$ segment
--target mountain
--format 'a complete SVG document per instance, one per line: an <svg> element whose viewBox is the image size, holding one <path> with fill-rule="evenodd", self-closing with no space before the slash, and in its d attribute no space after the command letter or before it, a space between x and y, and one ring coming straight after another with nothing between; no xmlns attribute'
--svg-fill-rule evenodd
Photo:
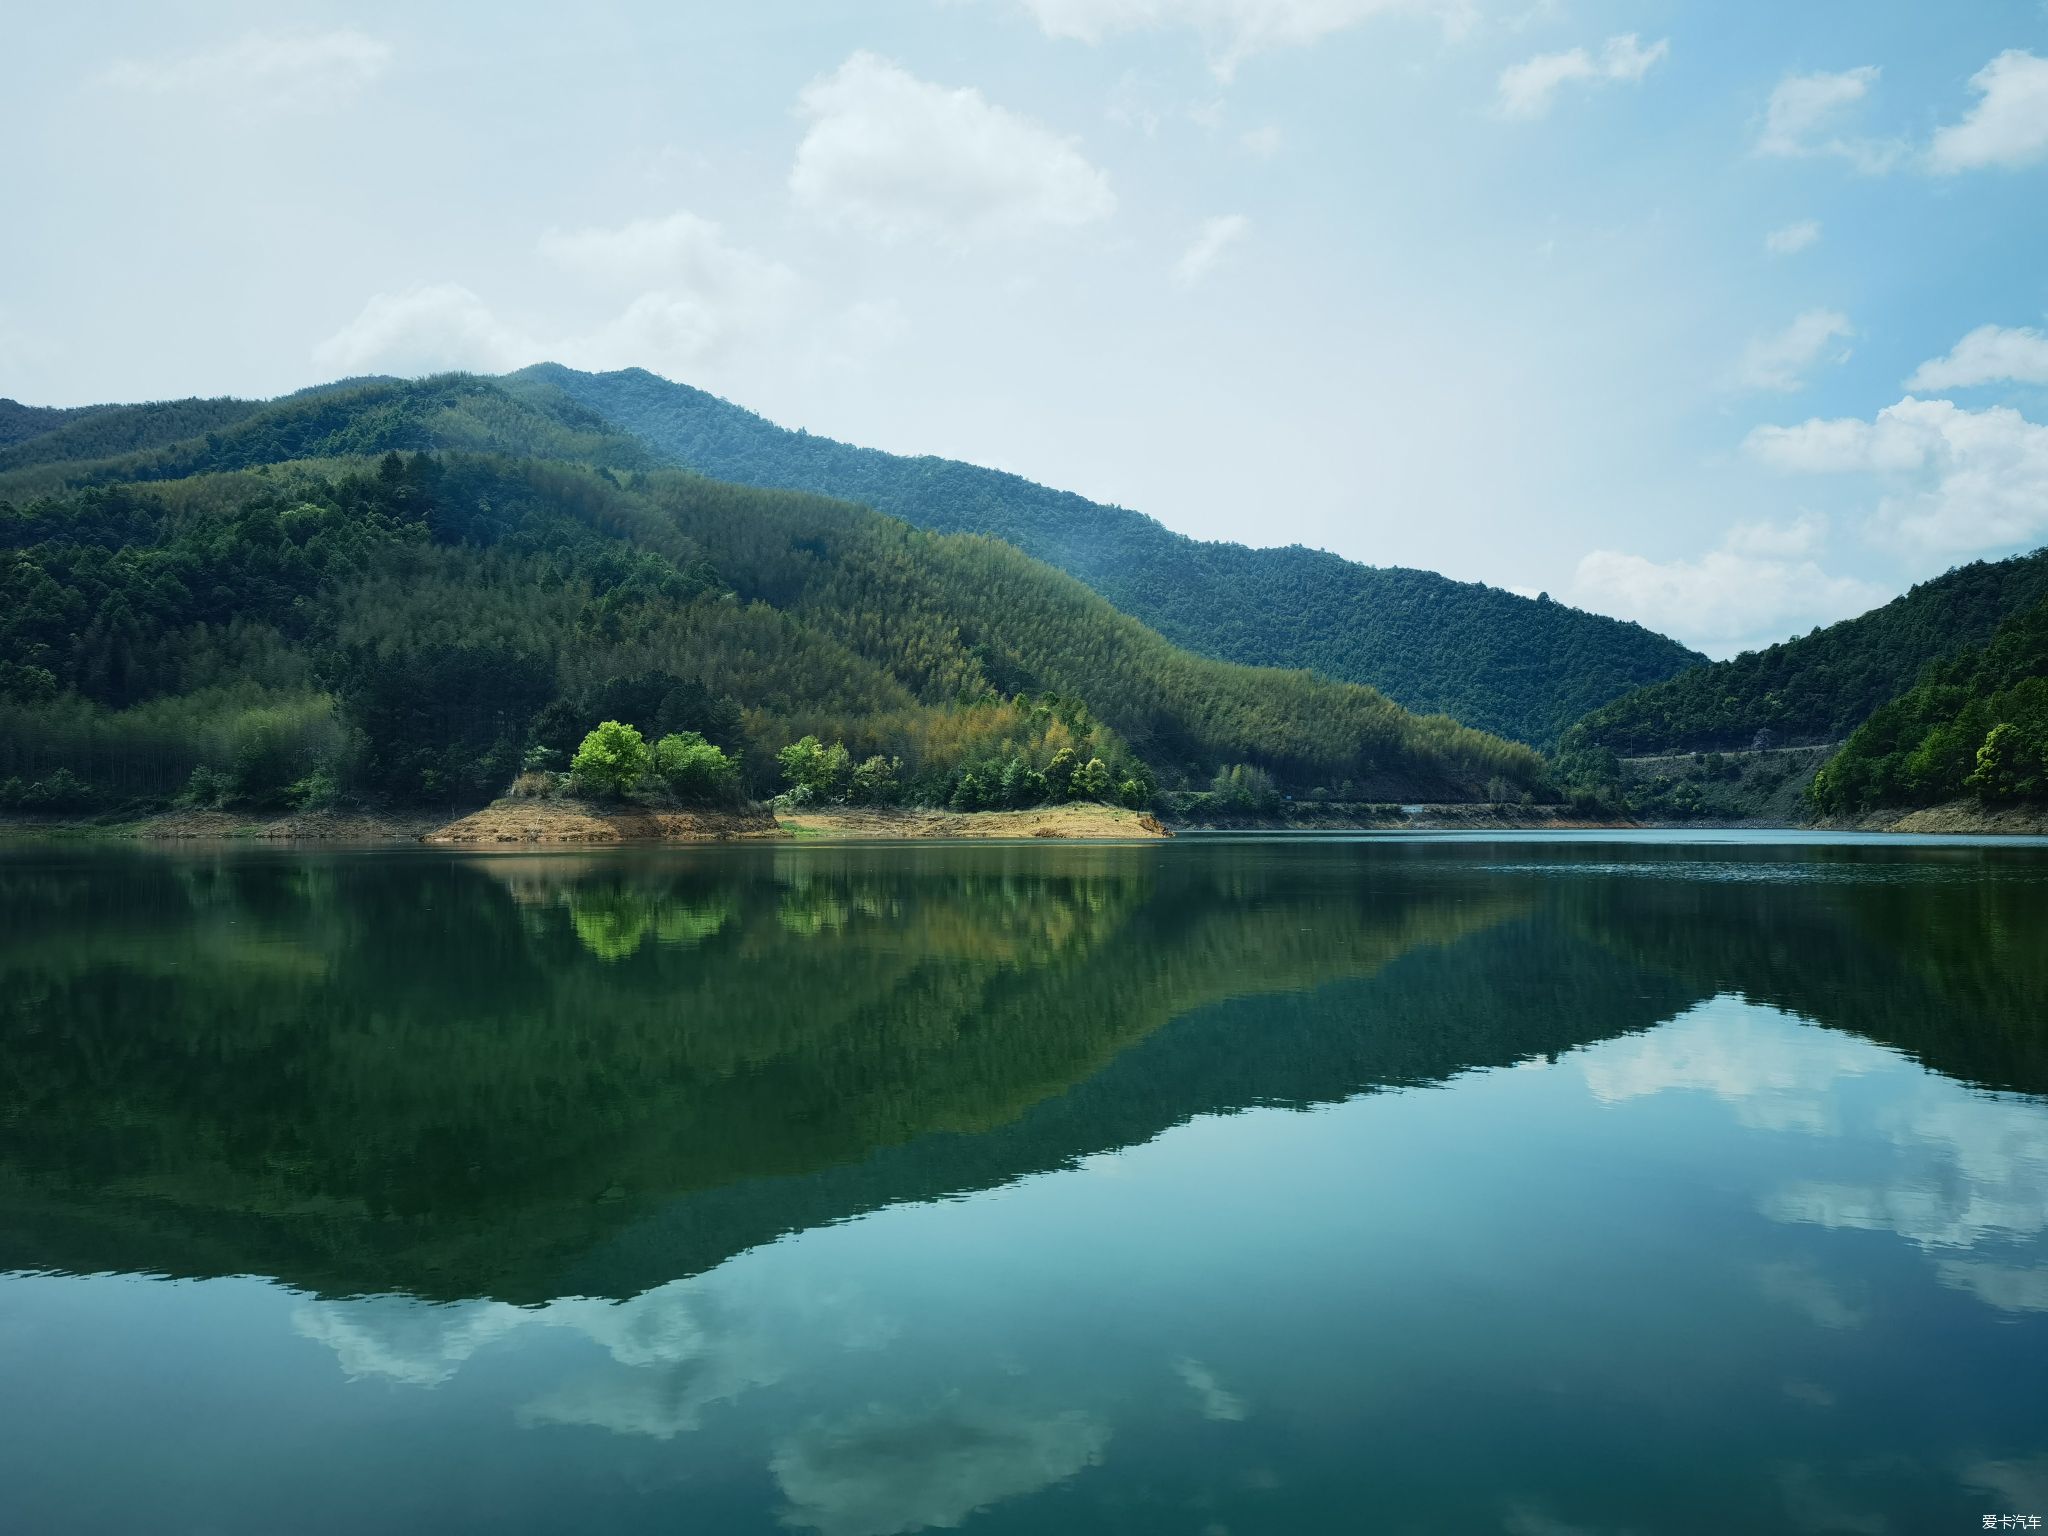
<svg viewBox="0 0 2048 1536"><path fill-rule="evenodd" d="M1875 711L1816 776L1812 796L1821 809L1837 812L1950 801L1973 795L1990 804L2048 800L2048 597L2002 622L1986 644L1962 650L1930 666L1916 685Z"/></svg>
<svg viewBox="0 0 2048 1536"><path fill-rule="evenodd" d="M910 797L945 802L1008 773L1026 784L1063 748L1102 760L1112 790L1128 800L1244 762L1296 788L1325 787L1372 799L1468 799L1539 791L1545 771L1535 752L1439 718L1417 718L1367 687L1214 661L1182 651L1069 577L991 538L931 534L869 509L810 495L723 484L656 464L652 451L556 391L455 377L336 385L271 402L192 402L101 411L18 445L38 452L0 474L0 778L18 804L161 800L201 776L255 804L343 794L451 804L500 792L533 748L560 752L605 717L660 731L695 728L737 754L756 793L778 788L775 751L806 733L900 762ZM165 440L193 409L214 425Z"/></svg>
<svg viewBox="0 0 2048 1536"><path fill-rule="evenodd" d="M1565 736L1565 753L1608 751L1624 755L1748 749L1765 733L1778 746L1837 742L1916 682L1926 667L1988 642L2003 621L2048 597L2048 549L1998 562L1978 562L1951 570L1871 612L1755 652L1692 670L1626 695L1588 714Z"/></svg>
<svg viewBox="0 0 2048 1536"><path fill-rule="evenodd" d="M29 406L8 398L0 398L0 450L52 431L82 416L104 408L94 407L80 407L64 408Z"/></svg>
<svg viewBox="0 0 2048 1536"><path fill-rule="evenodd" d="M0 430L0 472L41 464L117 457L218 431L257 412L258 404L235 399L193 399L125 406L94 406L65 411L14 406L15 414L0 417L10 430Z"/></svg>
<svg viewBox="0 0 2048 1536"><path fill-rule="evenodd" d="M511 387L561 392L645 443L670 461L734 483L808 491L858 501L933 531L991 534L1080 579L1115 605L1189 651L1250 665L1305 669L1373 687L1412 711L1447 714L1468 725L1539 746L1552 745L1568 724L1607 700L1700 663L1705 658L1641 626L1419 570L1367 566L1304 547L1262 548L1189 539L1136 512L1097 503L1002 472L935 457L902 457L783 428L714 396L636 369L595 375L545 363L508 377Z"/></svg>

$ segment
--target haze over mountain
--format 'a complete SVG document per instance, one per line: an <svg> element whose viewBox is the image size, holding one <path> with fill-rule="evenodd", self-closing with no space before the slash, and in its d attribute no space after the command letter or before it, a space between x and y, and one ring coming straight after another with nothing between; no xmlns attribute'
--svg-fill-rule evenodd
<svg viewBox="0 0 2048 1536"><path fill-rule="evenodd" d="M598 375L544 363L512 376L507 383L538 382L559 389L668 459L720 480L814 492L859 501L933 531L989 533L1079 578L1121 609L1195 652L1252 665L1303 668L1376 688L1413 711L1445 714L1484 730L1544 747L1584 713L1635 687L1670 676L1706 658L1639 625L1425 571L1371 566L1305 547L1258 548L1187 538L1139 512L1104 505L1000 471L935 457L906 458L786 428L710 394L634 368Z"/></svg>

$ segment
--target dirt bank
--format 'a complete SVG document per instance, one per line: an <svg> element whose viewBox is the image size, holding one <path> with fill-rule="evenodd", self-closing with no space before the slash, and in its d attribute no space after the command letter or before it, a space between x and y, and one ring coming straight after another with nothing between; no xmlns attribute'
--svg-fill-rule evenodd
<svg viewBox="0 0 2048 1536"><path fill-rule="evenodd" d="M270 842L314 841L359 844L411 843L445 819L432 813L413 811L377 812L354 810L305 811L282 815L204 810L177 810L99 829L113 835L154 841L223 840L254 840Z"/></svg>
<svg viewBox="0 0 2048 1536"><path fill-rule="evenodd" d="M420 840L435 846L523 845L583 845L634 842L679 842L771 838L784 835L771 814L762 806L738 810L697 810L663 809L636 805L608 806L567 799L549 800L503 798L476 812L427 832Z"/></svg>
<svg viewBox="0 0 2048 1536"><path fill-rule="evenodd" d="M799 837L878 839L1146 839L1172 835L1157 818L1147 813L1096 804L1068 804L1028 810L962 813L949 811L884 808L849 808L784 813L781 825Z"/></svg>
<svg viewBox="0 0 2048 1536"><path fill-rule="evenodd" d="M1991 808L1974 801L1956 801L1937 806L1904 811L1871 812L1861 816L1833 819L1820 824L1832 829L1931 834L1959 834L2048 835L2048 806L2018 806Z"/></svg>

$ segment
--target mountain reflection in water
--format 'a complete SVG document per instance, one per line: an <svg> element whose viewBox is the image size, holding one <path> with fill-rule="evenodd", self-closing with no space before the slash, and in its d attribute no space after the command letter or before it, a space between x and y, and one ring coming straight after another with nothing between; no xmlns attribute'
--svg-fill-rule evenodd
<svg viewBox="0 0 2048 1536"><path fill-rule="evenodd" d="M96 1298L121 1275L215 1278L322 1361L330 1390L394 1393L521 1434L604 1431L622 1447L751 1442L751 1483L691 1470L729 1519L860 1536L1016 1518L1018 1529L1275 1529L1332 1518L1332 1470L1365 1454L1389 1525L1459 1508L1499 1529L1625 1528L1792 1527L2021 1504L2042 1486L2043 1408L1979 1401L2048 1365L2048 856L2026 848L1531 842L1187 843L1155 847L726 848L560 857L15 850L0 861L0 1084L0 1296ZM523 1472L534 1521L591 1470L565 1450ZM473 1519L476 1499L438 1506L433 1479L389 1475L410 1519ZM662 1476L635 1461L642 1494L604 1507L624 1527L658 1505ZM1715 1426L1722 1490L1673 1438Z"/></svg>

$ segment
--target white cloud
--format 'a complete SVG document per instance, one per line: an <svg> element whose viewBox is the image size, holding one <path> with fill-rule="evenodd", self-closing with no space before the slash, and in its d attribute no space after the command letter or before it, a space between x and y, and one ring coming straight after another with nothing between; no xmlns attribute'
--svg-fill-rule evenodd
<svg viewBox="0 0 2048 1536"><path fill-rule="evenodd" d="M1024 117L992 104L973 88L949 88L922 81L887 59L857 51L837 71L804 87L797 107L809 123L789 176L789 189L798 205L833 224L858 228L889 242L928 238L955 245L1093 223L1109 217L1117 205L1106 176L1083 156L1075 143Z"/></svg>
<svg viewBox="0 0 2048 1536"><path fill-rule="evenodd" d="M1738 554L1759 557L1797 558L1817 554L1826 541L1828 521L1824 514L1805 512L1786 523L1763 521L1735 524L1724 538L1722 547Z"/></svg>
<svg viewBox="0 0 2048 1536"><path fill-rule="evenodd" d="M1898 1151L1898 1163L1889 1176L1870 1183L1802 1181L1787 1185L1764 1202L1764 1213L1774 1219L1842 1228L1892 1232L1924 1248L1970 1248L1981 1242L2036 1238L2048 1229L2048 1118L2032 1103L1963 1092L1950 1087L1930 1087L1920 1096L1883 1110L1881 1127ZM2034 1291L2009 1275L1985 1275L1958 1263L1938 1272L1945 1283L1972 1291L1994 1305L2025 1304Z"/></svg>
<svg viewBox="0 0 2048 1536"><path fill-rule="evenodd" d="M2035 329L1983 325L1962 338L1946 356L1922 363L1906 383L1907 390L1930 391L1964 388L1995 382L2048 384L2048 333Z"/></svg>
<svg viewBox="0 0 2048 1536"><path fill-rule="evenodd" d="M564 344L564 353L593 360L592 366L656 365L689 368L723 357L739 346L785 329L801 300L801 283L791 268L729 243L717 225L687 211L664 217L636 220L617 227L548 232L540 241L540 254L557 265L602 286L637 293L624 312L594 334Z"/></svg>
<svg viewBox="0 0 2048 1536"><path fill-rule="evenodd" d="M456 370L499 373L541 360L546 350L524 334L498 320L480 297L460 284L436 284L374 295L354 320L313 349L314 362L343 374L385 372L409 376Z"/></svg>
<svg viewBox="0 0 2048 1536"><path fill-rule="evenodd" d="M1752 340L1746 348L1738 374L1738 383L1747 388L1790 393L1803 387L1808 373L1829 353L1834 342L1855 335L1845 315L1829 310L1811 310L1798 315L1783 331ZM1839 363L1848 359L1848 349L1838 349L1828 360Z"/></svg>
<svg viewBox="0 0 2048 1536"><path fill-rule="evenodd" d="M1047 1489L1098 1462L1111 1435L1107 1423L1078 1409L1043 1416L1018 1408L970 1401L954 1396L923 1414L878 1406L835 1420L815 1422L783 1441L769 1464L790 1506L780 1514L783 1525L814 1529L826 1536L892 1536L930 1528L951 1529L991 1504Z"/></svg>
<svg viewBox="0 0 2048 1536"><path fill-rule="evenodd" d="M546 232L537 245L542 258L618 306L609 319L585 329L538 338L500 320L480 296L458 284L432 285L373 296L355 320L315 348L315 361L346 372L381 371L410 375L456 369L497 373L548 357L576 366L599 370L636 366L717 389L768 355L785 371L836 372L857 366L901 337L904 318L894 302L862 300L834 310L791 267L730 242L716 224L686 211L614 226Z"/></svg>
<svg viewBox="0 0 2048 1536"><path fill-rule="evenodd" d="M1594 550L1580 560L1569 592L1575 605L1627 618L1678 636L1714 654L1729 654L1759 647L1798 632L1863 612L1892 595L1883 588L1851 577L1829 575L1813 558L1820 540L1811 527L1795 523L1790 530L1751 524L1733 528L1719 547L1699 557L1662 562L1615 550Z"/></svg>
<svg viewBox="0 0 2048 1536"><path fill-rule="evenodd" d="M1756 149L1762 155L1791 158L1830 156L1845 158L1867 172L1881 172L1896 164L1901 152L1899 146L1842 134L1841 125L1880 77L1880 70L1873 65L1840 72L1785 76L1773 91Z"/></svg>
<svg viewBox="0 0 2048 1536"><path fill-rule="evenodd" d="M677 212L666 217L637 219L613 228L589 228L567 232L551 229L539 239L540 254L563 268L600 281L639 288L731 289L764 283L781 285L794 280L788 269L730 245L717 224L689 212Z"/></svg>
<svg viewBox="0 0 2048 1536"><path fill-rule="evenodd" d="M1175 1372L1194 1395L1198 1411L1204 1418L1219 1422L1237 1422L1248 1418L1249 1409L1242 1398L1226 1389L1211 1368L1191 1357L1182 1357L1173 1364Z"/></svg>
<svg viewBox="0 0 2048 1536"><path fill-rule="evenodd" d="M1980 99L1960 122L1938 129L1929 148L1928 163L1935 172L1950 173L1985 167L2018 168L2048 158L2048 60L2022 50L2006 50L1991 61L1968 82Z"/></svg>
<svg viewBox="0 0 2048 1536"><path fill-rule="evenodd" d="M1232 214L1213 217L1205 221L1193 241L1177 260L1172 270L1173 281L1184 290L1190 290L1199 285L1216 267L1230 249L1248 233L1251 224L1244 216Z"/></svg>
<svg viewBox="0 0 2048 1536"><path fill-rule="evenodd" d="M1547 116L1559 88L1573 82L1638 81L1668 53L1668 39L1644 47L1635 33L1609 37L1597 59L1582 48L1536 56L1503 70L1498 79L1498 110L1503 117L1526 120Z"/></svg>
<svg viewBox="0 0 2048 1536"><path fill-rule="evenodd" d="M1308 45L1382 15L1402 14L1438 19L1449 36L1463 35L1474 24L1477 14L1473 0L1020 0L1046 35L1093 44L1119 34L1178 26L1196 31L1209 51L1212 70L1227 81L1246 58L1275 49Z"/></svg>
<svg viewBox="0 0 2048 1536"><path fill-rule="evenodd" d="M1609 1104L1673 1090L1705 1091L1730 1104L1742 1124L1764 1129L1826 1131L1834 1117L1831 1096L1840 1082L1878 1069L1890 1059L1869 1044L1821 1030L1763 1008L1728 1009L1717 1001L1702 1005L1645 1034L1608 1043L1580 1057L1579 1068L1594 1098Z"/></svg>
<svg viewBox="0 0 2048 1536"><path fill-rule="evenodd" d="M2034 1311L2048 1312L2048 1268L2005 1265L1965 1260L1944 1260L1936 1268L1941 1283L1973 1294L1990 1306L2009 1312Z"/></svg>
<svg viewBox="0 0 2048 1536"><path fill-rule="evenodd" d="M116 87L154 94L186 96L245 110L319 109L340 104L385 73L393 52L387 43L357 30L334 31L294 35L249 34L217 47L152 59L122 59L109 68L105 78Z"/></svg>
<svg viewBox="0 0 2048 1536"><path fill-rule="evenodd" d="M1876 509L1873 529L1888 540L1922 553L1961 554L2028 545L2048 534L2048 428L2003 407L1970 412L1946 400L1922 400L1909 395L1868 422L1858 419L1810 420L1794 427L1764 426L1751 432L1744 445L1753 456L1779 470L1808 473L1867 473L1893 482Z"/></svg>
<svg viewBox="0 0 2048 1536"><path fill-rule="evenodd" d="M1280 148L1283 142L1283 134L1279 127L1269 124L1244 132L1240 137L1240 143L1247 151L1261 159L1271 158Z"/></svg>
<svg viewBox="0 0 2048 1536"><path fill-rule="evenodd" d="M1792 223L1770 232L1765 239L1766 250L1775 255L1791 255L1806 250L1817 242L1821 235L1821 225L1817 220L1807 219Z"/></svg>
<svg viewBox="0 0 2048 1536"><path fill-rule="evenodd" d="M1767 1299L1796 1310L1817 1326L1834 1330L1858 1328L1868 1321L1869 1313L1866 1307L1844 1297L1840 1288L1824 1272L1809 1264L1794 1262L1776 1262L1758 1266L1759 1289Z"/></svg>

